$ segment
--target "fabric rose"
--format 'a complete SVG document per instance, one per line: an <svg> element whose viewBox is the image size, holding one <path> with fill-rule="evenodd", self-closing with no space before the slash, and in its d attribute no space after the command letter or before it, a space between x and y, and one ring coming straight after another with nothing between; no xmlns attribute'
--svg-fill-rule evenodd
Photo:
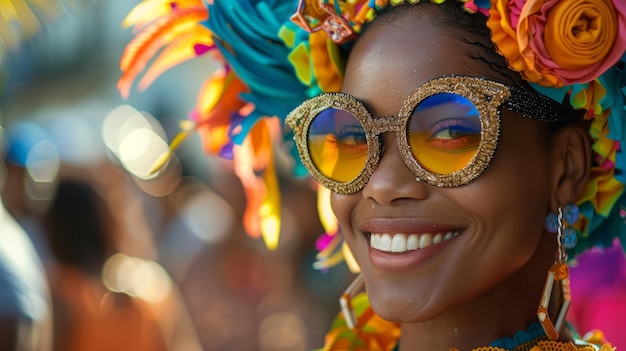
<svg viewBox="0 0 626 351"><path fill-rule="evenodd" d="M490 29L492 34L492 40L500 54L506 58L510 68L521 73L524 79L530 82L539 82L542 78L541 74L533 69L535 67L528 67L525 60L521 55L518 45L517 33L518 19L526 0L494 0L489 10L489 17L487 21L487 25Z"/></svg>
<svg viewBox="0 0 626 351"><path fill-rule="evenodd" d="M557 87L592 81L618 62L626 50L626 2L606 0L573 0L569 1L547 0L529 0L523 6L517 27L517 42L521 55L524 59L527 70L538 72L542 78L534 82L544 86Z"/></svg>

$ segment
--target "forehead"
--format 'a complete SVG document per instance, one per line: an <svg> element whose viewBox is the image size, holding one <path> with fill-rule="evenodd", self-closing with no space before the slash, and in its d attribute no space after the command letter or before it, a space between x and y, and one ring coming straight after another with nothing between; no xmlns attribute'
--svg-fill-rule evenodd
<svg viewBox="0 0 626 351"><path fill-rule="evenodd" d="M468 43L456 36L457 29L444 28L442 24L434 23L427 17L409 13L389 21L375 22L355 44L347 64L342 91L352 95L365 102L375 115L392 115L397 113L402 103L411 92L428 80L445 75L455 74L479 76L495 79L502 79L483 61L473 58L468 53Z"/></svg>

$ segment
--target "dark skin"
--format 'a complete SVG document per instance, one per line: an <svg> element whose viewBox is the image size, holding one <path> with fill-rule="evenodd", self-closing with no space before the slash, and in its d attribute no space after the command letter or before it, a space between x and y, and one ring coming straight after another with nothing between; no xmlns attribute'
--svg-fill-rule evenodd
<svg viewBox="0 0 626 351"><path fill-rule="evenodd" d="M448 350L452 347L465 350L487 345L498 338L507 337L537 321L536 312L548 269L553 264L557 250L556 237L542 229L546 214L569 202L574 202L582 191L589 171L590 145L586 132L580 126L568 126L553 135L548 143L543 141L539 122L524 118L510 111L503 111L501 138L494 160L482 175L469 184L453 188L438 188L415 180L415 175L404 165L393 133L383 134L383 152L380 164L363 190L353 195L332 195L332 204L345 238L364 274L372 308L384 319L401 323L400 350ZM456 38L454 30L444 28L428 19L437 6L425 3L392 21L375 22L356 44L349 59L342 90L362 100L375 116L396 115L407 96L424 82L443 75L458 74L479 76L512 83L508 78L484 62L467 56L467 42ZM369 246L369 233L426 233L425 227L444 227L460 232L454 239L435 245L413 267L391 270L380 263L381 255ZM568 340L570 336L563 332L562 339Z"/></svg>

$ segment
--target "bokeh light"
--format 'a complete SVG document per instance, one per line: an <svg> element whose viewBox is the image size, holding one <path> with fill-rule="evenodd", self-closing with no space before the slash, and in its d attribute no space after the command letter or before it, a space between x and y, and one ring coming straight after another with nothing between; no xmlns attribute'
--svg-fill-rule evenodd
<svg viewBox="0 0 626 351"><path fill-rule="evenodd" d="M141 298L148 301L155 302L161 301L171 293L172 287L168 275L162 267L155 262L125 255L118 253L108 259L103 269L103 281L106 287L113 291L125 293L129 295Z"/></svg>
<svg viewBox="0 0 626 351"><path fill-rule="evenodd" d="M302 319L296 315L291 313L282 312L273 314L264 319L261 323L259 330L259 349L262 351L285 351L306 350L307 341L306 336L306 326Z"/></svg>
<svg viewBox="0 0 626 351"><path fill-rule="evenodd" d="M154 117L146 113L142 113L127 105L123 105L111 111L104 121L102 129L102 136L107 147L120 161L124 168L132 174L142 179L150 179L156 177L158 172L151 175L150 171L156 162L168 149L165 133L160 124Z"/></svg>

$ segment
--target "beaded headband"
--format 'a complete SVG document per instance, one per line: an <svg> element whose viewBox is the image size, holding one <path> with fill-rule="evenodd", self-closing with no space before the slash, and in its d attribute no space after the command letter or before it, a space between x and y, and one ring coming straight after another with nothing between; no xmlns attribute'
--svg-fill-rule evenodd
<svg viewBox="0 0 626 351"><path fill-rule="evenodd" d="M291 141L293 135L283 124L288 112L306 99L324 92L339 91L345 65L342 54L348 51L366 23L370 22L386 7L420 2L413 0L255 0L181 0L175 1L145 0L132 10L123 23L127 26L134 26L138 33L121 58L122 75L117 86L126 97L134 81L152 58L158 56L139 83L140 88L145 88L165 70L188 59L208 54L222 62L222 68L212 74L200 93L197 107L191 114L192 125L187 127L171 142L171 153L191 131L197 130L201 136L207 153L234 160L236 173L242 181L248 202L244 222L247 232L254 236L263 236L268 247L276 248L280 226L280 200L274 154L287 148L294 161L293 172L296 177L306 176L306 172ZM625 112L626 75L624 69L626 46L626 2L618 0L459 0L459 5L475 16L484 17L497 51L506 59L510 69L516 71L540 93L558 102L568 102L573 108L586 110L585 119L589 121L594 160L585 192L578 202L582 217L575 225L582 231L577 245L569 251L569 258L593 246L610 247L616 238L626 243L626 159L621 146L626 141ZM337 224L329 205L329 190L319 187L318 207L321 221L327 232L319 240L318 268L327 268L351 257L338 232ZM446 0L431 0L440 4ZM157 166L163 165L169 154Z"/></svg>

